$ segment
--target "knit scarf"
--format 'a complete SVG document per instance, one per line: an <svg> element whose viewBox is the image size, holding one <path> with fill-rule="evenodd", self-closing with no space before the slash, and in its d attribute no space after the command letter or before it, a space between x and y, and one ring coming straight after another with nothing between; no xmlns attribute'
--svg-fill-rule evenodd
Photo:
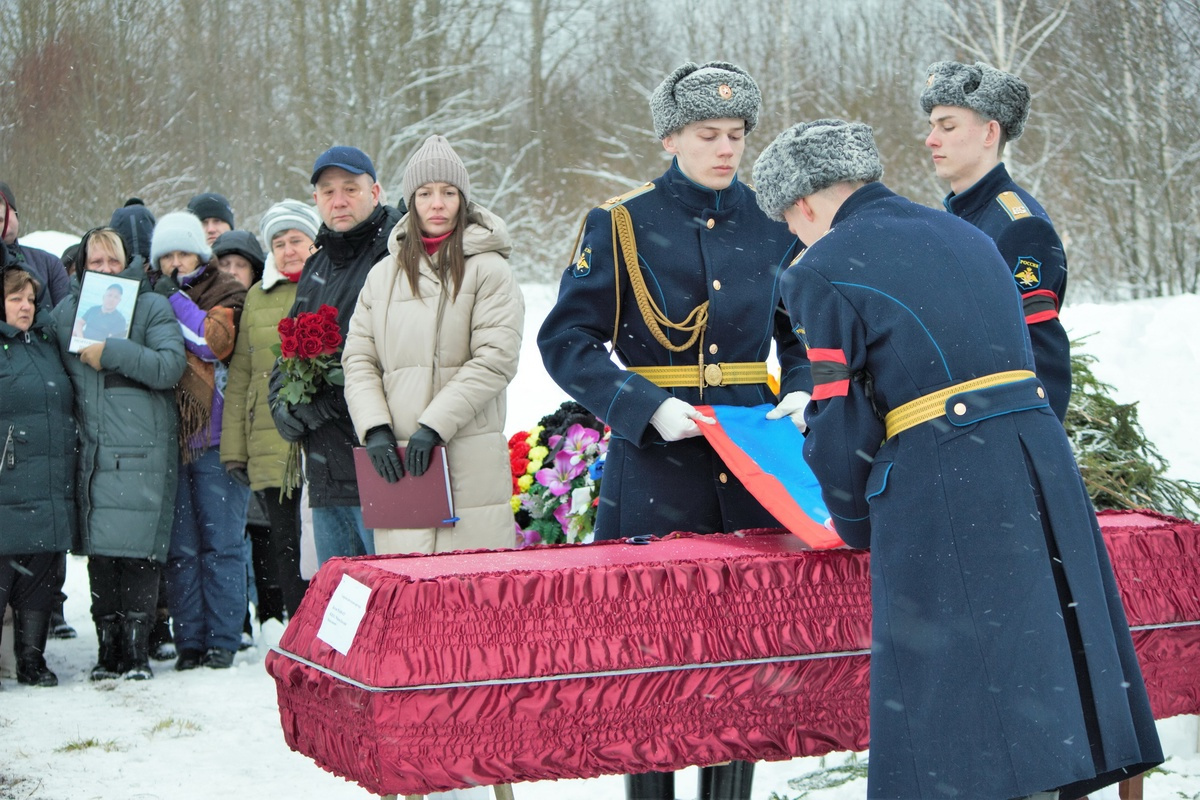
<svg viewBox="0 0 1200 800"><path fill-rule="evenodd" d="M452 230L440 236L434 237L427 237L423 235L420 237L428 255L433 256L440 247L443 242L451 236L454 231Z"/></svg>
<svg viewBox="0 0 1200 800"><path fill-rule="evenodd" d="M211 428L212 404L216 388L215 365L202 359L189 351L186 355L186 368L175 388L176 403L179 414L179 438L181 458L184 463L190 463L206 449ZM210 311L218 306L239 310L244 303L245 289L233 277L204 265L202 274L184 285L184 293L203 310ZM229 324L233 324L233 315L229 314ZM202 443L198 447L193 443L198 440ZM206 330L211 321L206 319Z"/></svg>

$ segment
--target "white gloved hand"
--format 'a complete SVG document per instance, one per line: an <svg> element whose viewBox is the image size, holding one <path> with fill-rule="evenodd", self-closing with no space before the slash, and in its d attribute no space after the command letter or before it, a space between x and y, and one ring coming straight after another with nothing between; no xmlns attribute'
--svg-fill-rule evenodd
<svg viewBox="0 0 1200 800"><path fill-rule="evenodd" d="M671 397L666 400L657 408L650 421L665 441L670 442L702 435L697 423L715 424L715 420L702 414L691 405L677 398Z"/></svg>
<svg viewBox="0 0 1200 800"><path fill-rule="evenodd" d="M811 399L810 393L802 391L793 391L784 396L780 401L777 406L766 414L766 419L779 419L787 415L801 433L806 432L807 426L804 416L804 412Z"/></svg>

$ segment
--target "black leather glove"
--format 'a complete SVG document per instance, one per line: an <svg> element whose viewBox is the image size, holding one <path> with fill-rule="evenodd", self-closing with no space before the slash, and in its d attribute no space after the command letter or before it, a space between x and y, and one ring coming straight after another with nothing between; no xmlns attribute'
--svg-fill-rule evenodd
<svg viewBox="0 0 1200 800"><path fill-rule="evenodd" d="M238 483L245 486L250 486L250 478L245 463L237 462L227 462L225 466L227 474Z"/></svg>
<svg viewBox="0 0 1200 800"><path fill-rule="evenodd" d="M154 291L168 298L183 289L172 275L162 273L158 278L154 285Z"/></svg>
<svg viewBox="0 0 1200 800"><path fill-rule="evenodd" d="M423 475L428 469L434 447L442 443L436 431L422 424L409 440L406 450L405 466L408 472L415 477Z"/></svg>
<svg viewBox="0 0 1200 800"><path fill-rule="evenodd" d="M342 405L335 394L337 390L327 386L312 397L308 403L298 404L292 407L293 414L298 418L311 430L315 430L329 422L343 416Z"/></svg>
<svg viewBox="0 0 1200 800"><path fill-rule="evenodd" d="M296 417L290 405L279 399L278 394L283 382L283 375L276 369L272 373L269 383L268 403L275 426L282 438L289 442L298 442L305 436L307 429L304 423Z"/></svg>
<svg viewBox="0 0 1200 800"><path fill-rule="evenodd" d="M364 443L373 466L377 473L389 483L396 483L404 474L404 469L396 446L397 442L391 430L386 426L378 426L367 432Z"/></svg>

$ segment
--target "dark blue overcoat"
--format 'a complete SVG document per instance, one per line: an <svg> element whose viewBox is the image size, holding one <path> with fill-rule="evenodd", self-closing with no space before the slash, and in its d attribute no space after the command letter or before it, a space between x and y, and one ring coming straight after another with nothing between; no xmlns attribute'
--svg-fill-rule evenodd
<svg viewBox="0 0 1200 800"><path fill-rule="evenodd" d="M1059 318L1059 309L1065 300L1067 281L1067 262L1061 241L1048 215L1036 199L1013 181L1002 162L964 192L947 196L943 202L948 211L978 227L995 242L1022 297L1023 309L1031 340L1037 375L1045 387L1051 407L1060 420L1065 418L1072 386L1069 338Z"/></svg>
<svg viewBox="0 0 1200 800"><path fill-rule="evenodd" d="M1106 549L1062 427L1047 405L1036 378L953 396L944 406L948 413L886 439L883 415L920 396L976 377L1033 366L1021 305L1010 271L983 233L961 220L900 198L878 182L855 191L839 211L830 230L783 277L783 296L794 323L808 342L815 385L803 455L817 475L839 534L853 547L871 547L872 613L870 798L1013 798L1063 786L1066 799L1143 771L1163 758Z"/></svg>
<svg viewBox="0 0 1200 800"><path fill-rule="evenodd" d="M800 249L784 225L769 220L757 206L752 189L736 180L725 190L715 191L690 181L674 164L659 179L589 212L576 262L563 273L557 302L540 329L538 344L548 373L571 396L612 427L612 438L604 470L596 527L597 540L647 534L660 535L679 530L710 532L779 525L738 482L703 438L665 443L649 422L656 408L671 395L688 402L748 406L778 401L766 384L711 387L665 389L613 363L607 344L615 339L615 353L623 366L697 365L700 355L698 343L681 352L671 352L655 340L640 314L623 262L615 271L611 209L619 204L628 209L633 220L639 265L654 302L671 321L682 322L697 305L709 300L708 323L703 339L705 362L765 362L776 340L784 393L811 388L807 362L780 303L779 277ZM689 338L678 331L669 331L669 341L679 345Z"/></svg>

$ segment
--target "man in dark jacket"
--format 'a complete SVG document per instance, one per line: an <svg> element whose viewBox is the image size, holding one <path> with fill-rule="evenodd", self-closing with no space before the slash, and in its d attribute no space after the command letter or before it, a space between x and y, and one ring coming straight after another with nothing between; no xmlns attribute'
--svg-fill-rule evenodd
<svg viewBox="0 0 1200 800"><path fill-rule="evenodd" d="M1067 264L1063 246L1048 215L1036 199L1013 181L1001 160L1006 143L1021 136L1029 112L1030 96L1026 84L1015 76L978 62L972 66L950 61L932 64L920 102L932 128L926 140L938 176L949 182L951 191L944 200L945 209L978 227L996 243L1021 294L1038 376L1048 392L1051 408L1060 420L1065 419L1072 383L1068 336L1057 313L1066 296Z"/></svg>
<svg viewBox="0 0 1200 800"><path fill-rule="evenodd" d="M40 249L20 244L18 240L20 223L14 194L8 183L0 182L0 238L8 248L10 261L28 271L40 284L37 299L39 308L51 310L70 294L70 279L60 259L52 254Z"/></svg>
<svg viewBox="0 0 1200 800"><path fill-rule="evenodd" d="M297 286L296 300L290 312L291 318L302 312L316 312L323 304L336 308L339 328L344 340L361 288L372 266L387 255L388 236L405 211L379 203L381 191L371 159L358 148L337 145L322 153L315 161L311 178L315 202L323 222L315 241L316 252L307 260ZM276 425L285 440L303 442L309 503L313 512L313 532L319 564L331 557L370 554L374 551L372 532L363 526L352 449L358 442L341 386L327 385L308 403L294 405L276 401L282 377L277 367L272 375L270 400Z"/></svg>
<svg viewBox="0 0 1200 800"><path fill-rule="evenodd" d="M1103 539L1064 430L1049 408L1048 394L1037 376L1018 294L1006 265L986 235L960 219L898 197L879 182L882 170L870 127L838 120L819 120L787 129L761 155L753 171L761 208L812 245L782 277L782 294L794 326L809 342L814 382L803 455L819 481L837 533L852 547L871 549L872 623L868 797L880 800L938 796L998 800L1036 796L1075 798L1148 769L1163 760L1151 710Z"/></svg>

